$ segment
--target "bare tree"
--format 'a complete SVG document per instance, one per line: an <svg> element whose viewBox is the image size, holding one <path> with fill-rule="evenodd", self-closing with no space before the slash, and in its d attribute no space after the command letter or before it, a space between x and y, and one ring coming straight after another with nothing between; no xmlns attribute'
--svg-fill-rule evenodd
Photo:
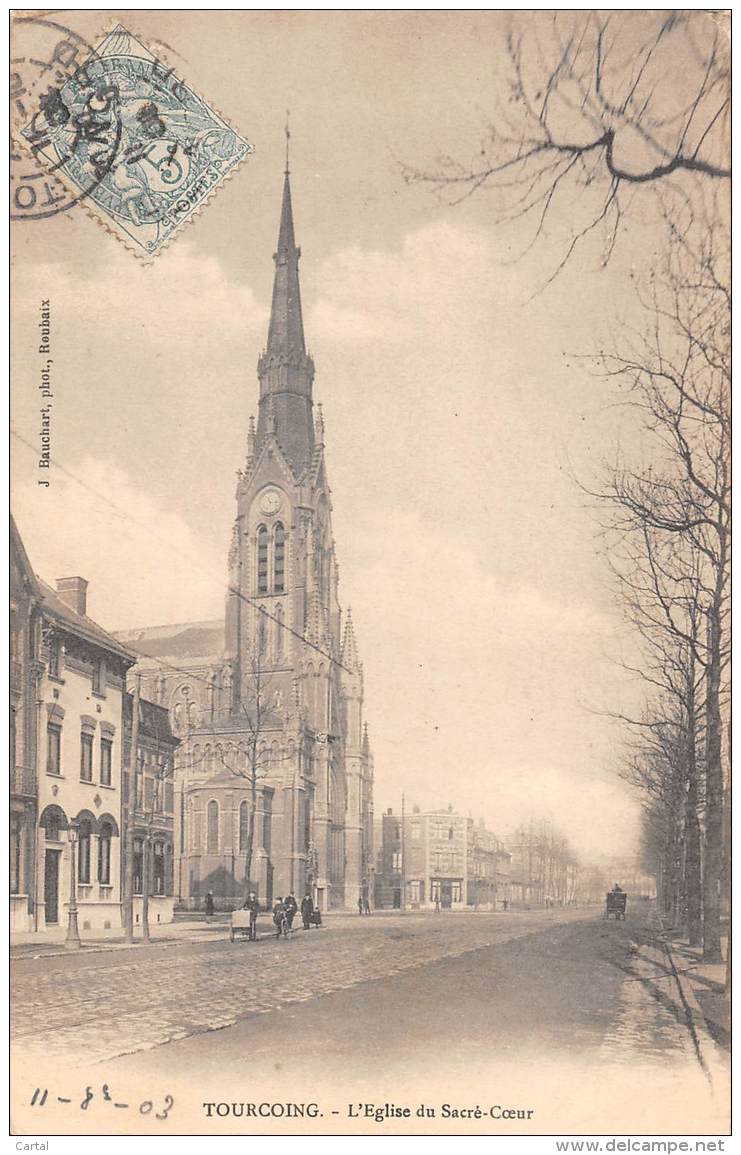
<svg viewBox="0 0 741 1155"><path fill-rule="evenodd" d="M650 298L644 301L647 321L644 331L634 336L633 347L602 356L604 370L624 392L625 402L639 413L643 443L652 464L617 461L599 498L613 507L613 529L623 543L620 578L641 636L659 648L665 660L658 683L666 690L670 650L679 644L682 656L668 686L692 714L692 733L697 725L695 670L702 669L705 705L703 954L707 961L720 959L720 886L723 875L723 797L730 770L724 763L723 736L728 694L730 547L730 372L728 353L729 304L724 271L720 271L716 229L710 227L696 248L676 237L661 281L654 284ZM648 680L655 680L655 665L641 671ZM684 677L691 668L690 681L682 685L677 672ZM673 640L662 651L662 633Z"/></svg>
<svg viewBox="0 0 741 1155"><path fill-rule="evenodd" d="M665 11L640 12L556 11L515 15L505 46L506 74L481 141L470 161L443 155L428 169L404 167L406 181L426 183L454 203L485 189L490 196L496 221L532 220L532 241L541 236L551 215L571 221L570 237L554 275L563 267L581 240L596 230L604 230L603 262L607 263L617 241L624 215L640 192L662 184L684 198L690 193L685 177L717 182L729 180L728 137L730 111L728 22L721 13Z"/></svg>
<svg viewBox="0 0 741 1155"><path fill-rule="evenodd" d="M276 690L273 677L264 668L263 660L258 647L250 656L248 674L242 673L240 687L235 686L234 699L229 705L228 727L236 726L245 736L244 751L232 744L232 748L221 751L217 756L223 767L237 779L243 780L250 790L248 820L244 850L246 893L251 889L259 783L267 778L277 765L291 756L282 742L278 753L268 745L268 735L274 738L278 732L283 739L283 723L276 702ZM223 732L214 728L210 730L214 737L224 736Z"/></svg>
<svg viewBox="0 0 741 1155"><path fill-rule="evenodd" d="M429 169L405 168L406 180L426 183L453 204L486 189L496 222L532 221L532 244L542 237L551 218L569 233L562 254L548 281L558 275L587 235L602 234L602 263L606 266L636 204L663 226L664 271L643 293L645 325L631 348L628 333L602 362L609 378L642 416L642 436L652 464L616 462L603 498L614 505L617 529L635 536L642 562L653 568L654 603L673 646L685 627L681 581L697 581L696 617L683 656L702 674L705 715L702 779L704 794L703 941L706 960L720 958L720 884L724 876L724 792L730 791L730 770L723 739L728 695L730 514L730 315L728 254L729 56L728 19L723 13L663 11L639 12L557 12L516 15L506 42L507 73L479 147L471 161L445 156ZM662 570L673 552L700 562L686 575L672 569L673 590L667 588ZM690 771L689 809L698 812L697 773ZM686 735L684 756L696 747Z"/></svg>
<svg viewBox="0 0 741 1155"><path fill-rule="evenodd" d="M578 864L565 836L546 819L536 820L531 818L527 824L521 824L508 841L513 855L513 864L518 880L526 889L525 897L531 901L542 904L553 902L562 905L569 901L571 881Z"/></svg>

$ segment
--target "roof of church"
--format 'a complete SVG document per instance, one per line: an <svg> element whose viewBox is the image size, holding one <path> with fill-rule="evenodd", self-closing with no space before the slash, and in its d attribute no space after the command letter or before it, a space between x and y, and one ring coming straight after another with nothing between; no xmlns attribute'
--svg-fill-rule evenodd
<svg viewBox="0 0 741 1155"><path fill-rule="evenodd" d="M177 657L208 658L223 652L225 645L225 631L224 620L216 620L164 625L155 627L117 631L115 637L142 655L154 658Z"/></svg>

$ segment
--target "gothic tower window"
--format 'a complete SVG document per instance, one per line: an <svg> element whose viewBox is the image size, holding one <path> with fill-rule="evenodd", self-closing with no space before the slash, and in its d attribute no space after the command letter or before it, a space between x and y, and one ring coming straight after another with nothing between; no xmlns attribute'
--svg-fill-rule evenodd
<svg viewBox="0 0 741 1155"><path fill-rule="evenodd" d="M207 811L207 853L218 853L219 837L219 809L218 802L212 800L208 802Z"/></svg>
<svg viewBox="0 0 741 1155"><path fill-rule="evenodd" d="M258 527L257 536L257 593L264 594L268 592L268 548L269 542L267 526L263 525Z"/></svg>
<svg viewBox="0 0 741 1155"><path fill-rule="evenodd" d="M285 533L283 525L277 522L274 532L274 593L283 593L285 590Z"/></svg>
<svg viewBox="0 0 741 1155"><path fill-rule="evenodd" d="M275 654L277 659L281 659L284 651L284 614L282 606L278 605L276 609L275 614Z"/></svg>
<svg viewBox="0 0 741 1155"><path fill-rule="evenodd" d="M306 691L305 704L309 713L309 718L313 721L316 706L315 695L315 690L316 686L313 663L307 663L305 674L305 693Z"/></svg>
<svg viewBox="0 0 741 1155"><path fill-rule="evenodd" d="M257 647L259 656L264 657L267 651L267 615L264 607L258 607L257 638Z"/></svg>

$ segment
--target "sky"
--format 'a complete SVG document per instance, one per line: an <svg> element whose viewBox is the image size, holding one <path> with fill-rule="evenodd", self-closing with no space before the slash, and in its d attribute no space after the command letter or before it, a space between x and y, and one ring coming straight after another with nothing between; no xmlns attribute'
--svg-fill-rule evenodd
<svg viewBox="0 0 741 1155"><path fill-rule="evenodd" d="M563 252L563 221L524 256L529 231L496 225L486 191L454 207L402 178L401 163L429 166L439 154L472 155L501 82L507 13L72 12L65 18L93 42L119 19L179 72L254 144L256 152L151 267L144 267L81 208L41 222L19 222L13 230L13 427L35 446L38 432L36 330L40 300L51 299L55 390L52 486L40 488L33 450L14 442L12 505L33 565L45 579L78 572L90 580L89 613L109 629L206 619L221 615L237 471L245 457L248 416L257 408L256 362L266 337L284 158L286 109L290 109L292 184L307 342L317 366L314 399L323 403L342 605L351 605L365 670L365 705L375 757L377 813L402 801L481 815L499 833L531 815L549 815L584 856L633 851L638 803L618 776L621 734L603 712L636 700L637 684L618 664L629 642L600 551L599 520L582 492L632 430L588 358L631 312L626 286L649 267L656 247L649 227L634 224L605 270L597 243L586 244L550 288L542 287Z"/></svg>

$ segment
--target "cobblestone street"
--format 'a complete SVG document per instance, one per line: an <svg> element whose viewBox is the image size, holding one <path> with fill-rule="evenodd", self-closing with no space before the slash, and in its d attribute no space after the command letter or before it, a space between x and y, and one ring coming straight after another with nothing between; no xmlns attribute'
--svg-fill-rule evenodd
<svg viewBox="0 0 741 1155"><path fill-rule="evenodd" d="M724 1117L728 1065L703 1028L700 1010L689 1007L674 965L648 910L624 922L605 922L593 909L332 919L319 932L297 932L291 941L228 942L225 928L214 929L215 941L15 961L12 968L15 1080L21 1099L19 1119L39 1126L40 1109L29 1102L35 1087L50 1085L61 1094L95 1088L97 1097L82 1119L87 1128L116 1132L109 1103L99 1101L104 1082L132 1099L172 1094L179 1107L178 1125L201 1131L235 1131L233 1119L203 1119L203 1102L228 1099L322 1100L323 1126L340 1130L348 1101L418 1095L422 1085L430 1101L450 1102L452 1092L509 1101L533 1112L533 1129L604 1131L616 1127L648 1084L654 1088L664 1130L717 1130ZM81 1126L82 1111L77 1110L69 1126Z"/></svg>
<svg viewBox="0 0 741 1155"><path fill-rule="evenodd" d="M494 914L489 913L331 920L318 931L296 930L291 941L265 939L254 945L241 940L231 945L225 937L206 945L183 945L83 956L18 961L12 967L13 1043L27 1061L35 1056L88 1063L139 1050L146 1050L196 1033L224 1028L244 1017L333 992L533 932L556 921L585 918L585 911Z"/></svg>

